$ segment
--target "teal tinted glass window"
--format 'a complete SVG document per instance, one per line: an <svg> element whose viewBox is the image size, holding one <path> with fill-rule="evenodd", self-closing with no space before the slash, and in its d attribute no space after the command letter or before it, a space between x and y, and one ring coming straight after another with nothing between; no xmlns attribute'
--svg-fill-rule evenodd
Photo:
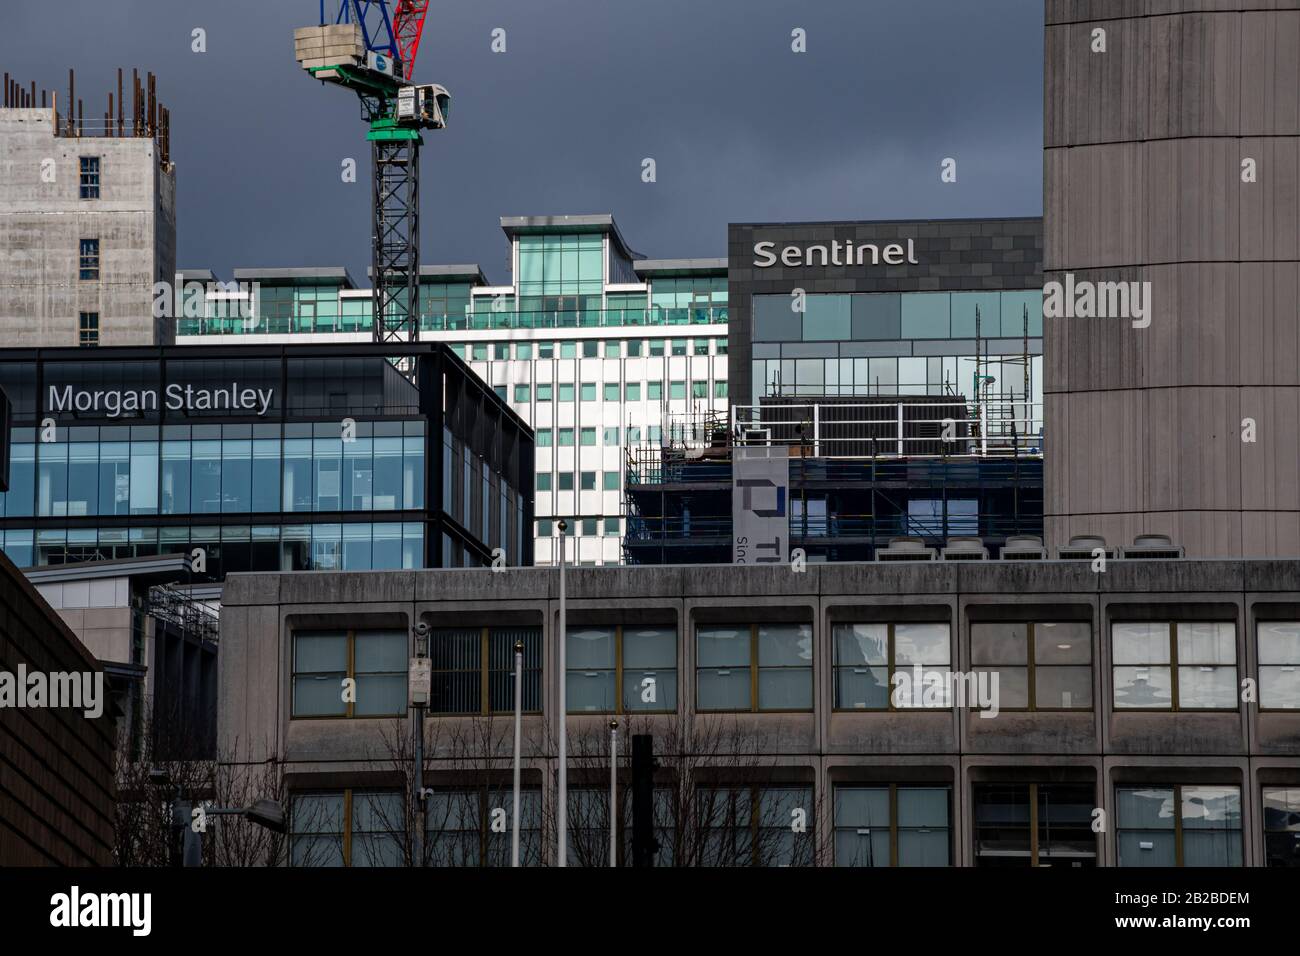
<svg viewBox="0 0 1300 956"><path fill-rule="evenodd" d="M946 338L950 337L950 293L905 293L902 298L902 337L923 339Z"/></svg>
<svg viewBox="0 0 1300 956"><path fill-rule="evenodd" d="M536 397L539 402L548 402L552 400L553 396L553 386L550 384L538 384L536 388Z"/></svg>
<svg viewBox="0 0 1300 956"><path fill-rule="evenodd" d="M532 343L521 342L515 345L515 355L518 360L531 360L533 356L533 347Z"/></svg>
<svg viewBox="0 0 1300 956"><path fill-rule="evenodd" d="M574 444L574 428L559 428L559 445L562 447L572 447Z"/></svg>
<svg viewBox="0 0 1300 956"><path fill-rule="evenodd" d="M620 473L613 471L608 471L603 473L603 490L608 491L615 491L619 490L620 484Z"/></svg>
<svg viewBox="0 0 1300 956"><path fill-rule="evenodd" d="M550 473L540 472L537 475L537 491L550 491L552 488L552 476Z"/></svg>
<svg viewBox="0 0 1300 956"><path fill-rule="evenodd" d="M582 401L595 401L597 396L596 383L581 383L581 397Z"/></svg>
<svg viewBox="0 0 1300 956"><path fill-rule="evenodd" d="M580 438L582 446L596 446L596 429L593 427L585 427L581 429L581 434Z"/></svg>
<svg viewBox="0 0 1300 956"><path fill-rule="evenodd" d="M851 339L851 297L846 295L807 295L805 302L805 311L802 318L802 337L804 341L842 341Z"/></svg>
<svg viewBox="0 0 1300 956"><path fill-rule="evenodd" d="M577 343L573 341L560 342L560 357L566 359L577 358Z"/></svg>
<svg viewBox="0 0 1300 956"><path fill-rule="evenodd" d="M641 383L628 383L625 388L625 397L627 401L639 401L641 397Z"/></svg>
<svg viewBox="0 0 1300 956"><path fill-rule="evenodd" d="M586 491L595 491L597 486L596 472L592 471L583 471L580 476L581 486L581 490Z"/></svg>
<svg viewBox="0 0 1300 956"><path fill-rule="evenodd" d="M685 399L686 395L686 385L685 381L672 381L670 384L670 399Z"/></svg>
<svg viewBox="0 0 1300 956"><path fill-rule="evenodd" d="M649 400L662 400L663 381L651 381L647 383L647 394Z"/></svg>
<svg viewBox="0 0 1300 956"><path fill-rule="evenodd" d="M554 431L551 429L542 429L535 432L537 447L552 447L554 438Z"/></svg>
<svg viewBox="0 0 1300 956"><path fill-rule="evenodd" d="M617 358L621 357L620 340L609 340L605 342L604 355L607 358Z"/></svg>
<svg viewBox="0 0 1300 956"><path fill-rule="evenodd" d="M607 446L618 446L620 430L617 426L604 428L604 444Z"/></svg>
<svg viewBox="0 0 1300 956"><path fill-rule="evenodd" d="M530 386L526 384L514 385L514 401L517 403L528 403L530 400Z"/></svg>
<svg viewBox="0 0 1300 956"><path fill-rule="evenodd" d="M572 491L574 487L574 476L572 472L563 472L558 475L558 490L563 491Z"/></svg>
<svg viewBox="0 0 1300 956"><path fill-rule="evenodd" d="M575 394L575 386L571 383L561 383L559 386L559 402L573 402Z"/></svg>
<svg viewBox="0 0 1300 956"><path fill-rule="evenodd" d="M1004 337L1019 338L1025 334L1025 317L1027 312L1029 337L1042 337L1042 290L1028 290L1001 293L1001 333Z"/></svg>
<svg viewBox="0 0 1300 956"><path fill-rule="evenodd" d="M976 310L978 309L978 322L980 336L984 338L996 337L1001 334L1001 311L1000 294L996 292L964 292L951 294L951 338L975 338L977 323Z"/></svg>

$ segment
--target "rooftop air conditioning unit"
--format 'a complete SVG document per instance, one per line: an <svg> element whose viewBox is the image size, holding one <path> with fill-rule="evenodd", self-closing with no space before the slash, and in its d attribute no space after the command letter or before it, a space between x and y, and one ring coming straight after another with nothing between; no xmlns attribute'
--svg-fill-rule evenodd
<svg viewBox="0 0 1300 956"><path fill-rule="evenodd" d="M1120 548L1120 557L1126 559L1144 559L1148 560L1163 559L1180 559L1184 557L1184 549L1180 546L1174 546L1170 537L1166 535L1152 534L1136 536L1132 546Z"/></svg>
<svg viewBox="0 0 1300 956"><path fill-rule="evenodd" d="M989 550L984 545L982 539L975 537L956 537L948 539L947 544L940 552L944 561L962 560L987 560L989 556Z"/></svg>
<svg viewBox="0 0 1300 956"><path fill-rule="evenodd" d="M1005 560L1047 560L1047 552L1040 537L1027 535L1014 535L1008 537L1000 552L1000 559Z"/></svg>
<svg viewBox="0 0 1300 956"><path fill-rule="evenodd" d="M1058 549L1058 560L1094 560L1094 550L1101 549L1107 561L1116 558L1116 550L1106 546L1105 538L1093 535L1077 535L1071 537L1069 544L1065 547Z"/></svg>
<svg viewBox="0 0 1300 956"><path fill-rule="evenodd" d="M895 537L890 539L888 546L883 549L877 549L875 557L876 562L893 561L935 561L938 557L936 549L926 547L923 538L915 537Z"/></svg>

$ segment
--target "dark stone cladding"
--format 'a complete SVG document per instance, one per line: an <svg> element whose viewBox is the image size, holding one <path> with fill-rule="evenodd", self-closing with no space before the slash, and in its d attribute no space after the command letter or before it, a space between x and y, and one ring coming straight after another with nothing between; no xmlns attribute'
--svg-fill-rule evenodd
<svg viewBox="0 0 1300 956"><path fill-rule="evenodd" d="M780 223L732 223L728 230L729 368L730 392L742 404L748 402L752 353L752 295L789 292L797 287L811 293L1026 290L1043 287L1043 218L1024 218ZM912 238L919 265L842 266L787 268L778 263L765 269L753 266L753 245L760 241L775 242L777 255L786 244L828 243L834 240L883 245Z"/></svg>

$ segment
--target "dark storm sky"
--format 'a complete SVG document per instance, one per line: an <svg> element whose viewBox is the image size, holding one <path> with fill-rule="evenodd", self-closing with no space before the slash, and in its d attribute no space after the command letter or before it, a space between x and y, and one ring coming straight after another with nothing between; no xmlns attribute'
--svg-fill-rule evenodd
<svg viewBox="0 0 1300 956"><path fill-rule="evenodd" d="M480 263L493 282L508 282L508 246L497 222L501 215L613 213L634 250L655 258L724 256L728 221L1039 215L1042 177L1042 2L1030 0L434 0L418 62L417 81L442 83L453 92L451 127L428 135L423 153L422 261ZM173 111L173 156L177 165L180 267L212 267L221 277L242 266L346 265L362 283L369 260L369 153L354 97L310 80L293 61L292 29L318 21L318 0L63 0L5 5L0 64L23 82L63 90L72 65L89 115L102 114L119 65L155 71L161 100ZM957 158L958 183L941 184L939 162ZM806 29L808 53L791 52L791 29ZM358 159L358 183L341 182L341 162ZM207 30L207 53L191 52L191 30ZM657 183L640 181L644 157L657 160ZM491 31L506 30L507 53L491 52Z"/></svg>

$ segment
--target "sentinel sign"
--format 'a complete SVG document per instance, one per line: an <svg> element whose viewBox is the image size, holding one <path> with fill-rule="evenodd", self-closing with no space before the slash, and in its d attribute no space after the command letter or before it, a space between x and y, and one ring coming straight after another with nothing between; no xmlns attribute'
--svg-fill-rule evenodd
<svg viewBox="0 0 1300 956"><path fill-rule="evenodd" d="M753 265L758 268L767 268L777 264L792 268L819 266L841 266L888 265L919 264L915 254L914 240L909 238L905 243L892 243L882 247L872 243L855 244L850 240L833 240L829 244L787 245L776 253L776 242L764 241L755 243Z"/></svg>
<svg viewBox="0 0 1300 956"><path fill-rule="evenodd" d="M176 383L168 384L161 397L163 407L171 411L212 411L223 410L235 413L243 412L261 417L267 413L274 397L274 388L240 387L239 382L232 382L227 388L202 388ZM160 392L155 389L111 390L85 390L66 385L49 387L48 406L49 412L96 413L111 418L159 410Z"/></svg>

